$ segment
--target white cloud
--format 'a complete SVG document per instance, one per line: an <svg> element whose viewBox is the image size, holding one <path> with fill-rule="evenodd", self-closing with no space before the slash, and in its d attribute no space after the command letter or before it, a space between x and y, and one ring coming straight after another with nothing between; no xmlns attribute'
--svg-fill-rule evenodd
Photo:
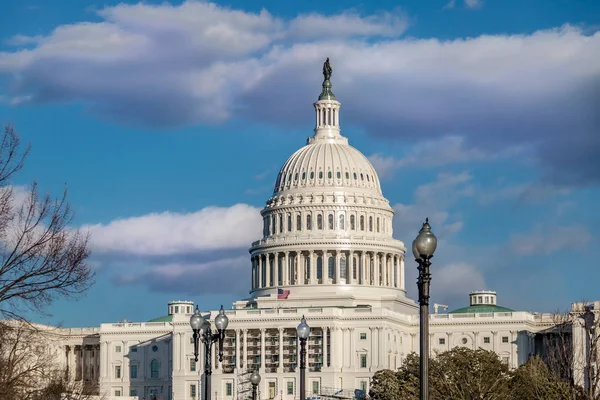
<svg viewBox="0 0 600 400"><path fill-rule="evenodd" d="M354 12L345 12L341 14L330 16L319 14L311 14L298 16L289 23L289 36L294 38L303 39L315 39L343 37L368 36L397 37L403 34L406 30L409 24L407 17L399 11L391 13L389 12L364 17Z"/></svg>
<svg viewBox="0 0 600 400"><path fill-rule="evenodd" d="M477 290L488 289L483 275L481 270L469 264L461 262L457 262L437 267L436 265L435 275L432 281L432 292L442 298L452 298L459 297L466 301L466 295L473 290Z"/></svg>
<svg viewBox="0 0 600 400"><path fill-rule="evenodd" d="M445 9L453 9L455 6L456 0L451 0L442 8Z"/></svg>
<svg viewBox="0 0 600 400"><path fill-rule="evenodd" d="M564 250L572 251L585 249L592 239L592 235L586 227L582 225L559 226L555 225L544 225L538 224L530 232L522 234L515 234L511 236L509 246L512 251L517 254L523 256L542 254L550 254Z"/></svg>
<svg viewBox="0 0 600 400"><path fill-rule="evenodd" d="M464 0L465 6L468 8L476 8L481 6L483 2L481 1L483 0Z"/></svg>
<svg viewBox="0 0 600 400"><path fill-rule="evenodd" d="M525 146L516 146L498 151L490 152L474 147L467 147L464 137L456 136L445 136L438 139L426 140L418 143L410 148L403 157L397 158L380 154L375 154L369 157L369 159L376 169L380 177L390 176L396 169L409 168L433 168L453 164L464 164L476 162L488 162L515 156L522 155L525 151Z"/></svg>
<svg viewBox="0 0 600 400"><path fill-rule="evenodd" d="M114 220L107 225L102 224L83 226L90 231L92 248L96 255L120 253L141 256L183 255L209 251L244 248L248 247L251 242L260 238L262 223L258 208L243 204L239 204L229 207L207 207L199 211L188 213L165 212Z"/></svg>
<svg viewBox="0 0 600 400"><path fill-rule="evenodd" d="M304 113L289 113L307 106L319 91L321 62L329 55L334 66L334 91L344 103L343 122L364 127L368 133L390 140L425 141L447 136L462 136L464 156L476 157L516 146L533 144L549 178L569 184L598 183L600 141L595 110L600 106L600 32L588 35L580 29L569 26L522 35L485 35L473 38L449 40L396 38L406 28L406 18L399 13L360 16L351 12L325 16L319 14L303 15L288 21L274 17L266 11L250 13L205 2L188 1L178 5L119 5L98 11L102 21L59 26L31 48L0 53L0 72L15 80L10 82L10 95L19 99L19 104L68 101L84 102L94 113L124 122L142 124L156 128L220 121L232 116L290 124L305 124ZM274 92L295 94L274 97Z"/></svg>
<svg viewBox="0 0 600 400"><path fill-rule="evenodd" d="M450 207L463 198L472 196L474 192L471 182L472 178L470 174L464 172L457 174L440 173L435 181L420 186L415 189L413 204L406 204L398 203L392 206L395 212L394 223L394 236L408 244L410 244L427 216L437 237L442 240L461 230L463 226L463 222L448 211Z"/></svg>

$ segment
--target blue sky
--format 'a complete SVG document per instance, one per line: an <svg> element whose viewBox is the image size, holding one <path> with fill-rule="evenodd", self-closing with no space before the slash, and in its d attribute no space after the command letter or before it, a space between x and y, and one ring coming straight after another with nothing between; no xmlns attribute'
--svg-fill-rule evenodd
<svg viewBox="0 0 600 400"><path fill-rule="evenodd" d="M312 133L313 103L320 91L321 65L326 56L332 58L334 92L343 105L340 117L344 135L373 162L379 173L384 193L395 209L394 236L410 244L425 216L429 216L441 243L433 264L433 301L463 307L470 289L497 289L501 305L523 310L554 311L582 299L598 299L599 218L596 205L600 198L600 2L576 0L536 1L496 0L331 2L313 1L125 3L75 0L62 2L5 0L0 28L0 121L12 123L33 149L25 169L13 184L25 185L36 179L43 189L58 195L66 183L76 216L75 225L91 232L93 255L90 262L97 273L97 284L80 300L57 301L41 321L81 327L116 320L145 320L165 314L169 299L194 300L207 310L246 296L249 285L249 243L259 238L262 226L258 212L270 195L279 167ZM415 296L416 265L407 261L409 294Z"/></svg>

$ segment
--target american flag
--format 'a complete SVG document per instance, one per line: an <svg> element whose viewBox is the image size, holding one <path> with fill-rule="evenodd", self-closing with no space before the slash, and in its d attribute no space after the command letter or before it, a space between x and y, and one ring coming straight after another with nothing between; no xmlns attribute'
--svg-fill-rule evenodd
<svg viewBox="0 0 600 400"><path fill-rule="evenodd" d="M277 299L287 299L290 293L290 290L277 289Z"/></svg>

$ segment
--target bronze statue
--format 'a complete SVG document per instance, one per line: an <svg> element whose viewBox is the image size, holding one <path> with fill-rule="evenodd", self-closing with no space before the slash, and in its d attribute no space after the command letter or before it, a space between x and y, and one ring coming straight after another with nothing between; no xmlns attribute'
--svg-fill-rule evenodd
<svg viewBox="0 0 600 400"><path fill-rule="evenodd" d="M332 74L332 68L330 64L329 58L327 58L323 66L323 72L324 78L326 81L330 79Z"/></svg>

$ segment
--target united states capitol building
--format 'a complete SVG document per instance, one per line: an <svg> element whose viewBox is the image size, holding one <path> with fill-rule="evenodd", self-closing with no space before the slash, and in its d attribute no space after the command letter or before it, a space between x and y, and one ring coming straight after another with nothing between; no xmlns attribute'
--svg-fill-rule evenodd
<svg viewBox="0 0 600 400"><path fill-rule="evenodd" d="M325 78L320 96L315 103L315 130L304 145L287 159L276 178L273 193L263 210L263 237L251 244L247 275L251 295L225 308L229 320L224 343L224 357L220 363L213 350L212 399L250 399L249 372L258 369L262 378L259 387L259 399L299 400L299 342L296 337L296 328L303 314L311 328L307 346L307 395L325 398L354 398L357 389L368 392L372 375L380 369L397 369L409 353L419 351L419 327L418 304L406 294L405 267L416 268L404 241L393 238L393 210L383 194L377 172L365 156L349 144L340 129L340 103L333 94L330 78ZM166 305L166 316L147 322L102 323L99 327L62 329L61 350L58 355L72 380L83 382L107 396L136 396L140 399L189 400L202 398L203 353L196 363L189 319L196 305L187 301L173 301ZM490 290L479 290L465 295L465 307L449 312L436 306L430 320L431 354L459 346L492 350L511 367L516 368L539 350L538 334L552 326L552 319L528 312L512 310L501 306L501 296ZM600 301L593 304L595 314L600 310ZM213 319L217 311L202 311ZM573 332L574 343L582 335Z"/></svg>

